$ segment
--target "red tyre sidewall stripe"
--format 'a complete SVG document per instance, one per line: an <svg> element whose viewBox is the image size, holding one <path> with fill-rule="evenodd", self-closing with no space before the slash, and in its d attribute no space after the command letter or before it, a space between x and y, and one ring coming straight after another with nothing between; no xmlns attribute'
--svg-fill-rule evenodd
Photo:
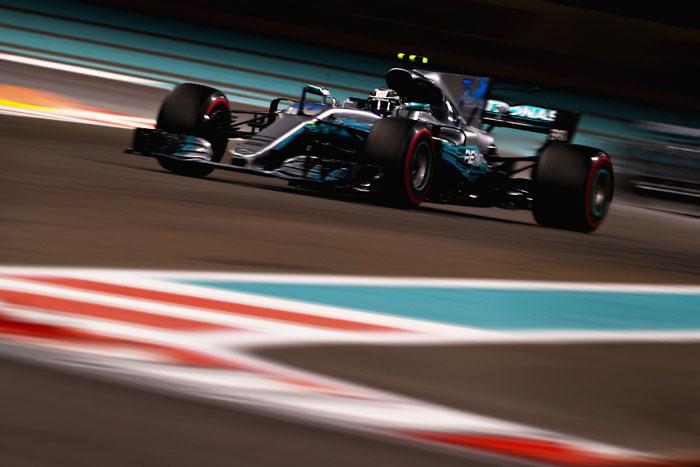
<svg viewBox="0 0 700 467"><path fill-rule="evenodd" d="M226 110L230 110L230 105L228 100L224 97L219 97L211 101L205 113L207 115L209 115L218 105L222 104L228 109Z"/></svg>
<svg viewBox="0 0 700 467"><path fill-rule="evenodd" d="M596 220L592 217L590 209L591 199L591 190L594 177L600 167L604 166L608 169L612 170L612 165L609 158L606 154L602 153L596 157L597 159L589 170L585 193L586 198L585 201L586 216L590 227L595 228L599 226L603 219Z"/></svg>
<svg viewBox="0 0 700 467"><path fill-rule="evenodd" d="M411 162L413 152L419 140L422 135L427 135L430 142L433 159L435 158L433 142L432 141L432 136L429 130L425 128L423 128L416 133L413 138L406 153L405 162L404 185L409 198L412 204L417 205L424 201L430 188L432 182L433 160L430 167L431 173L429 174L430 178L426 187L420 195L416 196L413 191L410 180Z"/></svg>

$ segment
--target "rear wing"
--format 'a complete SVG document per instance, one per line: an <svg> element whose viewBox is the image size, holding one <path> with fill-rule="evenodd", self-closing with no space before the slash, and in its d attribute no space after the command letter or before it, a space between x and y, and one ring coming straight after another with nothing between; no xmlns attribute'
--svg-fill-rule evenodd
<svg viewBox="0 0 700 467"><path fill-rule="evenodd" d="M486 103L483 114L482 122L489 130L494 127L503 127L532 132L546 134L549 140L565 142L570 142L573 138L580 118L580 114L573 112L559 109L547 108L523 104L514 105L499 100L489 99Z"/></svg>
<svg viewBox="0 0 700 467"><path fill-rule="evenodd" d="M405 90L397 88L408 86L408 91L417 91L424 80L429 82L455 106L466 123L471 126L480 127L485 124L488 131L496 127L504 127L547 135L548 140L570 142L573 138L581 115L577 113L560 109L547 108L523 104L510 104L502 100L490 99L494 84L493 79L486 77L439 71L415 69L414 65L428 65L428 57L398 53L397 58L401 61L408 61L411 72L401 73L402 69L392 69L387 76L387 84L401 93ZM433 104L427 100L418 98L418 101ZM389 76L393 72L395 76Z"/></svg>

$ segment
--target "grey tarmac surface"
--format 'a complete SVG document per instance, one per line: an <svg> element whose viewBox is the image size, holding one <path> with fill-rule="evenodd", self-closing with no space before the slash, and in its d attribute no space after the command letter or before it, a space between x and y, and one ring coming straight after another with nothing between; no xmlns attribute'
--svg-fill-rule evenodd
<svg viewBox="0 0 700 467"><path fill-rule="evenodd" d="M700 349L697 344L662 344L493 345L412 347L390 346L364 347L337 346L277 348L257 352L262 356L316 372L482 414L519 422L639 450L690 456L700 461Z"/></svg>
<svg viewBox="0 0 700 467"><path fill-rule="evenodd" d="M534 224L528 212L429 205L417 210L397 210L339 197L292 190L283 181L222 172L205 179L184 178L162 171L155 160L122 154L131 141L128 130L0 116L0 165L0 264L19 264L304 272L317 273L598 281L698 283L700 262L700 220L621 204L614 205L604 225L593 235L542 228Z"/></svg>
<svg viewBox="0 0 700 467"><path fill-rule="evenodd" d="M127 130L0 116L0 264L121 267L273 272L394 275L698 284L700 220L616 204L599 233L587 235L536 227L528 212L457 208L430 205L414 211L396 210L339 197L289 190L284 182L228 173L215 174L209 179L188 179L165 173L155 161L122 154L131 137ZM310 367L347 367L349 377L463 407L513 417L581 433L593 432L601 422L600 436L635 445L645 439L641 433L622 436L620 430L654 425L660 448L690 449L697 439L697 346L622 346L613 353L630 364L618 363L593 349L551 348L561 359L532 348L514 358L504 349L477 348L387 349L381 347L331 350L322 352L292 351L284 360ZM2 367L3 435L11 433L14 465L71 465L82 438L98 445L91 455L113 455L118 466L165 451L163 465L195 465L197 460L213 465L246 449L235 440L256 426L255 439L265 436L278 442L280 450L264 454L273 466L302 455L295 425L189 402L84 380L3 360ZM424 460L413 450L319 430L305 438L318 436L317 452L330 451L335 464L357 465L345 449L355 446L367 454L366 465L440 465L440 455ZM565 368L578 362L581 370L573 380L597 380L601 385L573 393L582 408L563 415L566 399L561 375ZM540 382L520 394L498 375L500 367L526 380L533 362L542 364ZM390 383L381 379L373 362L384 362L380 355L391 355L397 362ZM469 389L470 396L458 397L465 390L455 373L463 360L468 378L481 381ZM653 404L664 399L663 409L649 410L644 426L635 415L640 407ZM510 396L526 407L531 402L542 410L518 410L505 402ZM154 438L140 438L134 427L144 426ZM653 358L656 351L668 356L668 368ZM432 390L425 383L425 371L436 382ZM640 374L652 375L653 391ZM106 425L125 436L113 438ZM249 441L256 450L266 446ZM60 420L70 420L70 431ZM37 448L37 438L48 440ZM608 411L618 403L620 412ZM316 465L329 465L327 457Z"/></svg>
<svg viewBox="0 0 700 467"><path fill-rule="evenodd" d="M143 466L156 467L187 466L336 466L340 467L373 466L425 466L498 465L495 461L438 452L382 439L375 439L323 427L307 425L239 410L177 398L83 377L75 374L0 357L0 415L0 464L4 467L104 467Z"/></svg>

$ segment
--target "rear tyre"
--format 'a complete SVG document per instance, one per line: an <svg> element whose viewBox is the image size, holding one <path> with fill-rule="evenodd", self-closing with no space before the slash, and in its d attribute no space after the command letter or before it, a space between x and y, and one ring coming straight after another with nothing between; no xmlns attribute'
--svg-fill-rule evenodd
<svg viewBox="0 0 700 467"><path fill-rule="evenodd" d="M384 173L382 190L380 194L380 201L398 207L415 207L422 203L427 197L431 186L436 165L435 149L430 131L422 124L412 120L393 118L385 118L375 123L368 137L366 144L366 154L368 162L383 167Z"/></svg>
<svg viewBox="0 0 700 467"><path fill-rule="evenodd" d="M230 105L225 95L214 88L192 83L185 83L179 85L166 97L161 106L157 119L156 128L172 133L182 134L199 137L205 139L211 143L213 151L212 162L219 162L225 152L228 141L227 133L230 126ZM159 162L162 167L176 174L193 177L203 177L212 172L214 168L200 163L180 161L168 158L160 158Z"/></svg>
<svg viewBox="0 0 700 467"><path fill-rule="evenodd" d="M534 186L533 211L534 218L540 225L584 232L592 232L601 225L606 215L613 196L614 180L613 166L608 155L597 149L578 145L559 143L553 143L544 150L533 175Z"/></svg>

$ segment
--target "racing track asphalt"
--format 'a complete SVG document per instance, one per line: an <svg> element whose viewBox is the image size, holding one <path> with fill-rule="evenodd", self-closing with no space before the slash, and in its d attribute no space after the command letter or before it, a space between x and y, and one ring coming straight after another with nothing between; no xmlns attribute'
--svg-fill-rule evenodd
<svg viewBox="0 0 700 467"><path fill-rule="evenodd" d="M323 196L287 189L286 182L218 171L205 180L182 178L163 172L154 160L121 154L130 141L130 131L0 116L0 264L75 265L364 274L567 280L697 283L700 262L699 219L615 203L603 227L593 236L536 227L529 212L428 205L416 211L393 210L336 196ZM0 83L23 86L60 94L79 103L152 118L167 91L0 60Z"/></svg>
<svg viewBox="0 0 700 467"><path fill-rule="evenodd" d="M320 347L274 348L258 352L261 356L327 375L473 412L537 426L633 449L700 460L700 369L697 344L663 343L607 344L594 343L570 345L484 345L417 347L383 346L377 347L327 346Z"/></svg>
<svg viewBox="0 0 700 467"><path fill-rule="evenodd" d="M621 204L613 204L609 217L597 233L589 235L536 227L529 213L494 209L459 208L430 205L414 211L386 208L337 196L321 195L289 189L283 181L225 172L216 173L206 179L183 178L164 172L153 159L121 154L130 141L129 130L2 116L0 120L0 201L0 264L18 264L303 272L312 273L361 274L632 282L697 283L700 260L699 219L674 215Z"/></svg>
<svg viewBox="0 0 700 467"><path fill-rule="evenodd" d="M280 181L222 172L203 180L178 177L162 171L154 161L120 153L129 141L129 131L0 115L0 264L125 267L496 278L697 283L700 260L699 220L615 203L607 223L593 236L536 227L527 212L430 206L414 211L395 210L337 197L290 190ZM226 463L246 449L262 449L264 457L256 465L276 465L312 451L322 457L304 459L305 465L359 465L352 452L366 455L363 465L450 465L452 458L331 431L317 429L124 388L78 379L2 358L2 433L13 457L2 465L80 465L74 451L85 453L86 465L109 465L105 458L115 459L113 465L123 465L141 454L149 457L148 465L171 465L174 458L182 465ZM454 396L459 379L449 378L455 362L462 362L466 349L423 349L421 360L454 362L435 366L434 389L428 393L414 380L422 375L406 370L415 363L410 349L393 349L397 375L390 384L377 379L361 360L373 361L385 349L369 348L350 358L348 349L327 353L348 362L348 377L464 407L470 402ZM684 361L664 376L691 385L679 392L659 378L651 390L637 393L643 403L653 403L652 395L680 402L655 415L676 419L679 410L690 413L685 429L697 435L697 383L688 376L696 370L697 345L658 350L679 353L673 360ZM615 380L640 385L638 366L608 365L608 358L596 358L604 373L616 375L609 388L578 393L592 407L598 394L612 393L619 399L602 397L598 413L605 417L605 405L626 397ZM311 357L301 349L285 358L310 367L329 368L329 356ZM641 363L655 347L620 346L618 353ZM506 352L490 352L484 347L478 349L489 362L484 368L500 368L511 359ZM684 427L673 426L663 447L688 447L688 438L673 435ZM531 361L549 364L535 354L525 354L509 371L524 373ZM473 397L485 397L504 381L486 378ZM634 431L634 418L627 414L604 421L614 425ZM534 422L548 418L553 426L562 421L554 413L531 417L518 413L520 419ZM547 384L531 388L533 401L546 400ZM552 362L546 378L556 378L567 357ZM275 439L275 448L266 452L259 439ZM478 361L463 373L479 379ZM585 348L569 356L585 362ZM191 459L192 450L212 457ZM91 440L98 447L81 446L81 440ZM541 410L557 410L557 403ZM593 370L582 377L597 377Z"/></svg>
<svg viewBox="0 0 700 467"><path fill-rule="evenodd" d="M143 466L155 467L190 466L306 466L310 467L403 466L464 466L464 457L349 433L255 414L108 383L45 367L0 357L3 382L0 386L0 464L4 467L104 467ZM496 465L493 460L481 459L475 455L469 459L469 465Z"/></svg>

